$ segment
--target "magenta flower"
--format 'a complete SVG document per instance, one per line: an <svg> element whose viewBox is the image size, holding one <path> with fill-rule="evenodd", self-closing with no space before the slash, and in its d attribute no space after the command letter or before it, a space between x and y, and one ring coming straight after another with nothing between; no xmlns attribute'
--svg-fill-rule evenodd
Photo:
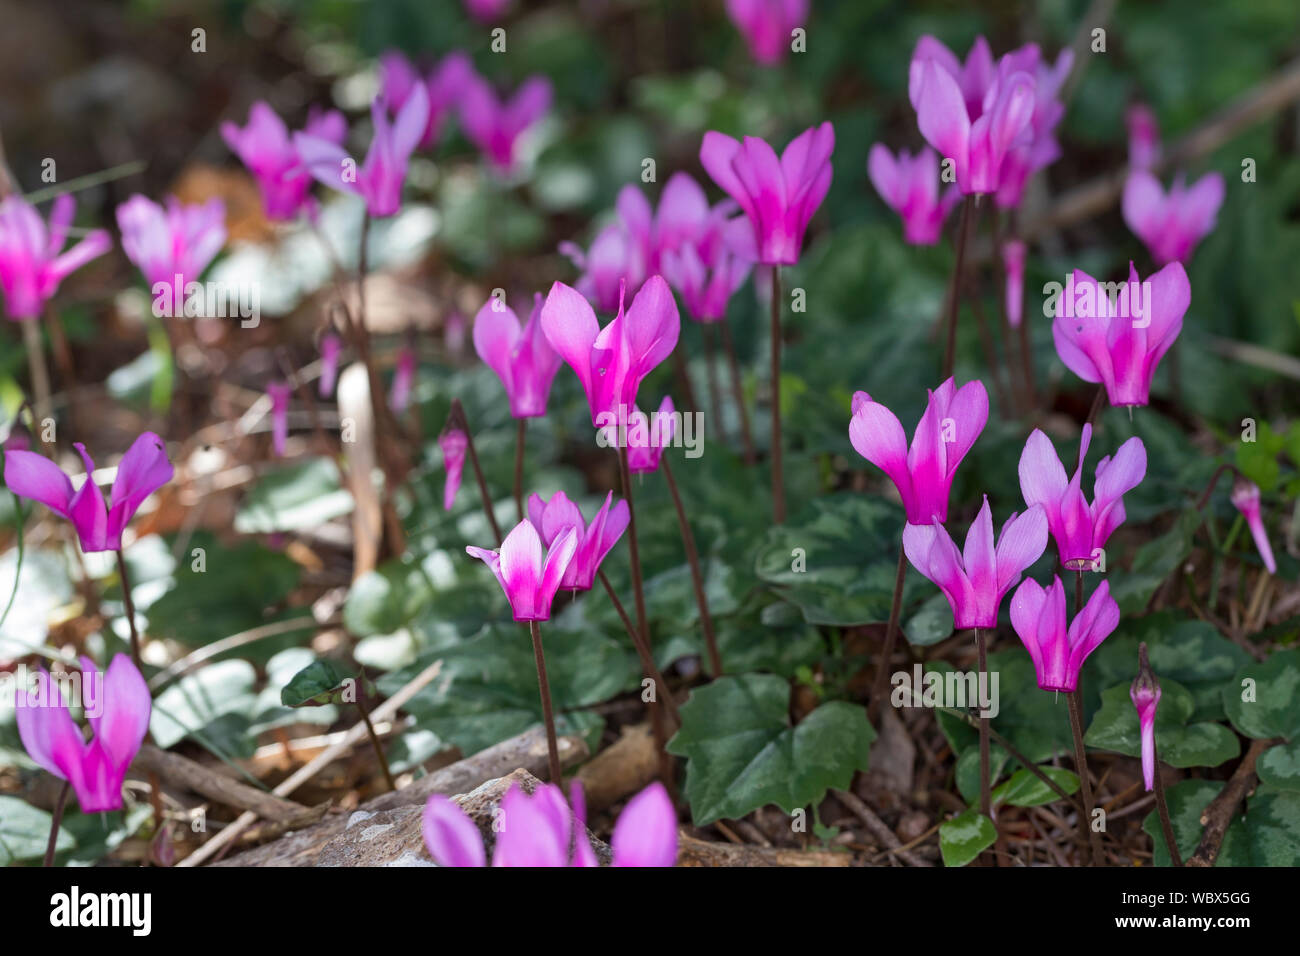
<svg viewBox="0 0 1300 956"><path fill-rule="evenodd" d="M448 511L452 509L456 495L461 484L468 442L467 434L461 429L455 428L444 431L437 440L443 453L446 476L444 491L444 510Z"/></svg>
<svg viewBox="0 0 1300 956"><path fill-rule="evenodd" d="M1149 107L1142 104L1134 104L1126 111L1126 124L1128 132L1129 164L1131 170L1145 170L1153 168L1159 160L1161 151L1160 137L1157 119Z"/></svg>
<svg viewBox="0 0 1300 956"><path fill-rule="evenodd" d="M521 329L517 314L504 302L493 298L482 306L475 318L473 336L475 348L481 359L496 373L507 393L512 416L516 418L545 416L550 390L562 360L544 335L540 318L544 298L537 292L527 323Z"/></svg>
<svg viewBox="0 0 1300 956"><path fill-rule="evenodd" d="M174 197L168 197L166 209L137 193L117 207L116 216L122 236L122 246L129 260L140 269L154 297L155 311L164 315L181 316L185 314L186 286L195 282L225 244L226 236L224 203L217 197L199 205L183 205Z"/></svg>
<svg viewBox="0 0 1300 956"><path fill-rule="evenodd" d="M294 146L285 123L265 101L257 101L250 108L247 126L243 128L232 122L223 122L220 127L221 134L228 147L236 154L257 180L262 196L266 217L274 221L293 220L302 209L312 203L308 193L311 179ZM346 135L346 123L341 113L333 110L310 117L304 130L305 134L340 145Z"/></svg>
<svg viewBox="0 0 1300 956"><path fill-rule="evenodd" d="M1141 280L1130 262L1130 278L1112 303L1105 285L1076 269L1071 282L1058 300L1053 335L1060 360L1085 382L1104 383L1111 406L1146 405L1156 368L1181 331L1183 318L1190 303L1190 283L1181 263L1172 262L1146 280Z"/></svg>
<svg viewBox="0 0 1300 956"><path fill-rule="evenodd" d="M271 402L270 414L272 426L272 440L273 450L276 457L284 457L288 433L288 413L292 390L290 384L283 382L271 382L266 385L267 394Z"/></svg>
<svg viewBox="0 0 1300 956"><path fill-rule="evenodd" d="M552 287L541 310L541 326L553 348L577 375L588 398L593 425L601 427L627 415L635 408L637 393L642 380L673 351L680 333L680 316L669 287L662 277L655 274L646 281L625 313L621 296L617 316L602 329L588 301L573 288L557 281Z"/></svg>
<svg viewBox="0 0 1300 956"><path fill-rule="evenodd" d="M399 349L389 397L390 408L396 413L401 414L408 408L413 388L416 369L416 357L413 349L407 344Z"/></svg>
<svg viewBox="0 0 1300 956"><path fill-rule="evenodd" d="M1023 301L1026 254L1026 244L1019 240L1008 240L1002 244L1001 250L1006 279L1005 286L1005 307L1008 321L1012 327L1019 328L1023 317Z"/></svg>
<svg viewBox="0 0 1300 956"><path fill-rule="evenodd" d="M528 503L528 516L533 525L540 530L542 542L549 546L565 531L572 529L577 537L576 549L560 584L560 588L585 591L592 589L599 566L621 537L629 522L629 510L626 501L612 502L612 492L607 493L607 498L588 526L585 522L580 509L562 491L555 493L548 502L536 493L530 496Z"/></svg>
<svg viewBox="0 0 1300 956"><path fill-rule="evenodd" d="M506 536L498 552L471 546L466 548L467 553L487 564L497 578L510 604L515 622L549 621L552 602L577 548L578 536L573 528L563 530L552 541L548 551L543 551L542 541L534 525L525 518Z"/></svg>
<svg viewBox="0 0 1300 956"><path fill-rule="evenodd" d="M630 416L626 436L629 472L633 474L652 473L658 469L664 450L671 445L676 430L677 416L670 396L665 396L656 412L649 416L635 408ZM608 443L613 444L618 440L612 426L606 430Z"/></svg>
<svg viewBox="0 0 1300 956"><path fill-rule="evenodd" d="M1234 482L1230 497L1233 504L1244 517L1260 556L1269 574L1276 574L1276 561L1262 519L1260 499L1261 495L1259 486L1240 475Z"/></svg>
<svg viewBox="0 0 1300 956"><path fill-rule="evenodd" d="M119 463L108 504L93 481L94 463L81 443L73 444L86 467L86 480L74 491L71 479L52 461L34 452L15 450L5 451L3 482L14 494L43 504L73 523L84 552L120 550L123 530L149 495L173 478L173 469L161 438L152 432L144 432L134 441Z"/></svg>
<svg viewBox="0 0 1300 956"><path fill-rule="evenodd" d="M770 145L761 139L747 136L742 143L715 131L705 132L700 153L701 163L717 184L737 202L749 220L758 261L771 265L796 263L798 259L807 225L827 194L832 180L831 156L835 138L832 125L825 121L820 126L808 129L790 142L779 158Z"/></svg>
<svg viewBox="0 0 1300 956"><path fill-rule="evenodd" d="M575 781L572 813L558 785L540 784L531 796L516 784L503 796L500 807L501 828L497 834L491 865L495 867L540 867L597 866L597 861L586 832L585 807L580 784ZM616 823L611 840L613 867L667 867L675 864L678 842L676 813L664 787L656 781L629 800ZM441 866L485 866L486 854L478 828L455 802L437 793L428 799L423 815L423 836L430 855Z"/></svg>
<svg viewBox="0 0 1300 956"><path fill-rule="evenodd" d="M1031 146L1033 139L1032 122L1036 101L1034 76L1018 68L1017 60L1006 56L995 67L983 36L977 40L964 67L942 43L928 35L918 40L909 69L909 97L916 110L921 134L943 159L952 161L957 184L963 194L996 193L1000 187L1004 159L1014 147Z"/></svg>
<svg viewBox="0 0 1300 956"><path fill-rule="evenodd" d="M905 508L908 524L929 526L932 520L946 521L949 495L956 470L982 431L988 419L988 397L983 383L975 379L958 389L951 378L929 393L927 407L918 424L909 449L901 423L888 408L872 400L865 391L855 392L852 403L852 417L849 432L851 442L860 455L884 471L897 488Z"/></svg>
<svg viewBox="0 0 1300 956"><path fill-rule="evenodd" d="M1035 429L1026 442L1019 464L1020 483L1026 504L1043 508L1063 566L1071 570L1101 570L1104 566L1103 548L1110 536L1126 517L1122 496L1140 484L1145 475L1147 463L1145 448L1140 438L1132 437L1121 446L1113 458L1107 456L1098 463L1095 473L1093 503L1087 501L1081 486L1082 471L1092 432L1091 424L1085 424L1082 431L1078 464L1075 472L1067 482L1064 468L1049 439L1041 430Z"/></svg>
<svg viewBox="0 0 1300 956"><path fill-rule="evenodd" d="M320 340L321 370L319 385L319 394L321 398L328 398L333 392L336 384L339 359L342 348L342 343L338 335L332 332L327 332Z"/></svg>
<svg viewBox="0 0 1300 956"><path fill-rule="evenodd" d="M676 251L665 251L661 258L663 274L681 294L690 318L700 322L717 322L725 319L731 297L745 281L751 270L750 263L725 251L719 254L717 264L710 272L693 245L688 244Z"/></svg>
<svg viewBox="0 0 1300 956"><path fill-rule="evenodd" d="M390 121L382 96L372 102L373 136L364 161L358 164L339 143L305 133L295 133L294 144L302 161L312 176L331 189L357 194L363 198L369 215L382 218L397 214L401 204L401 193L410 157L424 135L429 115L429 96L424 84L415 84L402 107Z"/></svg>
<svg viewBox="0 0 1300 956"><path fill-rule="evenodd" d="M462 95L460 119L467 138L476 145L495 169L504 174L512 173L517 167L519 138L544 117L551 105L552 89L548 79L538 76L526 80L511 99L503 101L486 80L476 76L466 82Z"/></svg>
<svg viewBox="0 0 1300 956"><path fill-rule="evenodd" d="M1164 193L1158 179L1149 171L1139 170L1130 173L1126 181L1122 203L1123 216L1127 225L1145 244L1158 265L1176 262L1187 264L1197 244L1214 228L1218 210L1224 199L1225 185L1223 177L1217 172L1208 173L1190 187L1185 187L1182 175L1177 176L1168 194Z"/></svg>
<svg viewBox="0 0 1300 956"><path fill-rule="evenodd" d="M867 170L871 181L886 204L902 217L905 241L913 244L932 245L939 241L944 221L953 206L960 198L960 192L954 185L940 196L940 178L938 156L926 146L914 157L906 150L900 150L897 161L883 144L874 144L869 154Z"/></svg>
<svg viewBox="0 0 1300 956"><path fill-rule="evenodd" d="M511 0L464 0L465 9L472 17L482 23L489 23L494 22L500 18L510 5Z"/></svg>
<svg viewBox="0 0 1300 956"><path fill-rule="evenodd" d="M647 275L645 258L639 244L629 233L624 225L620 222L609 224L597 234L589 249L585 252L575 243L567 241L560 243L559 251L571 260L580 273L574 287L586 298L594 302L597 309L608 312L617 309L625 290L639 291Z"/></svg>
<svg viewBox="0 0 1300 956"><path fill-rule="evenodd" d="M779 63L790 49L793 29L803 26L809 11L809 0L726 0L726 10L729 17L744 37L753 59L763 66L772 66Z"/></svg>
<svg viewBox="0 0 1300 956"><path fill-rule="evenodd" d="M1058 100L1058 95L1073 65L1073 52L1067 48L1060 52L1054 66L1042 61L1038 45L1030 43L1007 55L1007 69L1023 72L1035 78L1035 98L1026 141L1009 148L1003 160L996 197L997 205L1004 210L1019 206L1029 175L1056 161L1062 153L1054 132L1065 112L1065 106Z"/></svg>
<svg viewBox="0 0 1300 956"><path fill-rule="evenodd" d="M390 112L399 113L409 100L417 87L423 87L428 97L427 120L417 147L424 149L432 148L439 141L446 119L452 114L454 106L475 74L471 60L464 52L456 51L449 54L432 70L426 80L403 54L397 51L389 51L380 57L380 74L381 96Z"/></svg>
<svg viewBox="0 0 1300 956"><path fill-rule="evenodd" d="M969 529L962 552L958 550L936 515L932 524L906 524L903 533L903 547L908 560L917 570L940 588L952 608L955 630L996 627L999 604L1004 594L1019 581L1023 572L1041 556L1046 546L1048 524L1042 508L1036 506L1019 515L1013 513L1004 524L995 546L991 512L985 495L983 505Z"/></svg>
<svg viewBox="0 0 1300 956"><path fill-rule="evenodd" d="M1118 605L1110 595L1108 582L1103 580L1067 628L1066 600L1063 585L1059 577L1054 576L1052 585L1045 589L1031 578L1024 580L1013 596L1010 607L1011 622L1033 661L1039 687L1047 691L1072 692L1076 689L1081 669L1086 659L1118 626L1120 615Z"/></svg>
<svg viewBox="0 0 1300 956"><path fill-rule="evenodd" d="M27 753L35 763L72 786L83 814L121 809L124 777L148 730L151 711L151 696L141 673L127 656L118 653L103 674L88 657L81 657L81 702L94 735L88 743L71 715L58 683L41 667L35 691L18 690L15 703L15 715L20 738Z"/></svg>
<svg viewBox="0 0 1300 956"><path fill-rule="evenodd" d="M1141 756L1145 788L1148 793L1155 788L1156 760L1155 723L1156 713L1162 694L1159 682L1150 668L1145 643L1139 646L1140 665L1138 674L1130 688L1130 697L1138 713L1141 744Z"/></svg>
<svg viewBox="0 0 1300 956"><path fill-rule="evenodd" d="M101 229L93 230L65 252L63 248L75 213L75 200L70 194L58 196L51 207L48 231L38 212L19 195L11 195L0 202L0 287L4 291L6 312L12 320L36 319L67 276L108 250L112 244L108 231Z"/></svg>

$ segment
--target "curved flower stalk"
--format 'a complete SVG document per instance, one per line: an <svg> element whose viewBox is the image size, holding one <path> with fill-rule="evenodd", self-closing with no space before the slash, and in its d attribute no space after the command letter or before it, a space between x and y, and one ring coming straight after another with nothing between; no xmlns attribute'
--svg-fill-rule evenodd
<svg viewBox="0 0 1300 956"><path fill-rule="evenodd" d="M577 375L588 398L593 425L601 427L624 419L635 406L640 382L674 350L680 333L680 318L675 301L662 276L650 276L625 312L621 296L617 316L602 329L590 304L577 290L557 281L552 287L541 310L541 326L552 347Z"/></svg>
<svg viewBox="0 0 1300 956"><path fill-rule="evenodd" d="M186 286L197 280L226 242L225 209L222 201L216 197L202 204L185 205L170 195L165 208L137 193L117 207L116 216L122 238L122 247L128 258L142 273L154 298L155 311L164 315L185 316Z"/></svg>
<svg viewBox="0 0 1300 956"><path fill-rule="evenodd" d="M1092 425L1085 424L1081 437L1078 464L1074 473L1067 481L1064 468L1049 439L1041 430L1035 429L1027 440L1019 462L1020 483L1026 504L1043 508L1063 566L1074 571L1098 570L1106 542L1126 517L1122 497L1142 482L1146 472L1147 456L1141 439L1135 436L1127 440L1111 459L1109 455L1098 462L1095 472L1093 502L1088 503L1081 486L1083 465L1092 435Z"/></svg>
<svg viewBox="0 0 1300 956"><path fill-rule="evenodd" d="M20 196L11 195L0 201L0 288L4 292L6 316L14 320L31 320L37 318L67 276L110 249L112 242L107 230L95 229L65 251L64 246L75 214L76 202L70 194L64 194L55 199L50 210L48 228L37 211Z"/></svg>
<svg viewBox="0 0 1300 956"><path fill-rule="evenodd" d="M779 64L790 50L793 30L804 25L809 13L809 0L726 0L727 14L744 38L753 59L762 66L769 67Z"/></svg>
<svg viewBox="0 0 1300 956"><path fill-rule="evenodd" d="M1218 211L1224 199L1225 183L1222 175L1216 172L1208 173L1188 188L1181 173L1176 177L1168 193L1164 192L1158 179L1147 170L1138 170L1130 173L1126 181L1122 201L1122 210L1126 224L1146 245L1157 265L1163 266L1174 262L1187 263L1201 240L1213 230Z"/></svg>
<svg viewBox="0 0 1300 956"><path fill-rule="evenodd" d="M265 101L257 101L250 108L247 125L242 128L228 120L221 124L220 133L227 146L237 155L257 181L262 196L264 213L271 221L290 221L305 208L310 212L316 207L308 192L312 180L295 147L286 124ZM341 113L332 110L311 113L302 133L340 146L347 133L346 121Z"/></svg>
<svg viewBox="0 0 1300 956"><path fill-rule="evenodd" d="M918 245L933 245L940 239L944 222L952 208L961 198L960 192L954 185L940 194L940 174L938 157L930 147L925 147L912 156L906 149L900 150L896 160L884 145L877 143L870 150L867 169L872 183L884 202L901 216L905 242Z"/></svg>
<svg viewBox="0 0 1300 956"><path fill-rule="evenodd" d="M512 174L520 164L519 146L521 138L543 118L550 108L552 97L551 83L545 77L535 76L525 81L511 98L502 100L486 80L476 75L467 80L462 91L460 121L467 138L477 146L492 168L504 175Z"/></svg>
<svg viewBox="0 0 1300 956"><path fill-rule="evenodd" d="M1077 613L1067 626L1065 590L1060 578L1054 575L1052 584L1046 589L1032 579L1025 579L1014 594L1010 606L1011 623L1033 661L1039 687L1044 690L1069 693L1077 689L1081 669L1086 659L1117 627L1120 617L1118 605L1110 594L1108 582L1103 580L1088 600L1081 613Z"/></svg>
<svg viewBox="0 0 1300 956"><path fill-rule="evenodd" d="M401 193L411 155L424 136L429 116L429 96L424 84L415 84L404 104L391 121L382 97L376 97L372 104L373 136L365 158L360 164L338 143L302 131L294 135L294 145L311 176L331 189L358 195L365 201L367 212L371 217L384 218L397 214L401 205Z"/></svg>
<svg viewBox="0 0 1300 956"><path fill-rule="evenodd" d="M502 828L497 833L491 865L495 867L557 867L598 865L585 827L585 806L580 783L574 780L572 813L559 787L543 783L530 796L516 783L500 801ZM632 798L618 817L611 841L613 867L666 867L674 865L677 854L677 817L665 787L656 781ZM425 844L431 857L441 866L486 866L486 852L478 828L457 803L437 793L428 799L422 819Z"/></svg>
<svg viewBox="0 0 1300 956"><path fill-rule="evenodd" d="M593 587L600 564L622 536L628 525L628 509L625 501L613 502L612 492L607 493L606 499L589 524L585 523L580 509L562 491L555 493L549 501L535 493L528 499L528 518L535 528L539 529L543 543L549 546L568 530L572 530L577 538L576 549L560 583L561 588L584 592Z"/></svg>
<svg viewBox="0 0 1300 956"><path fill-rule="evenodd" d="M943 159L952 161L957 184L963 195L997 193L1002 183L1004 161L1014 148L1032 148L1034 140L1032 124L1037 101L1035 76L1024 69L1019 57L1005 56L995 64L984 38L980 36L963 66L941 41L925 35L917 43L909 69L909 98L917 113L920 132Z"/></svg>
<svg viewBox="0 0 1300 956"><path fill-rule="evenodd" d="M951 377L929 394L927 407L915 429L910 449L901 424L891 411L861 390L853 396L849 437L858 453L885 472L900 493L909 524L929 526L933 520L946 521L949 495L956 470L982 431L988 419L988 395L982 382L974 380L958 388Z"/></svg>
<svg viewBox="0 0 1300 956"><path fill-rule="evenodd" d="M740 206L750 223L757 260L768 265L794 264L798 261L807 226L828 192L832 178L831 156L835 141L834 129L828 121L803 132L789 143L779 158L768 142L748 135L741 142L715 131L706 132L700 150L700 162L716 183Z"/></svg>
<svg viewBox="0 0 1300 956"><path fill-rule="evenodd" d="M985 495L983 505L968 532L963 550L959 551L936 516L932 525L907 524L903 533L904 550L913 567L939 587L952 607L955 629L990 629L996 627L998 610L1003 595L1019 581L1023 572L1041 556L1046 546L1048 526L1042 507L1034 505L1021 515L1013 514L1004 523L995 548L991 511Z"/></svg>
<svg viewBox="0 0 1300 956"><path fill-rule="evenodd" d="M1179 335L1190 300L1190 284L1182 263L1172 262L1146 280L1141 280L1131 262L1129 279L1112 303L1106 287L1078 269L1057 302L1053 336L1059 357L1068 368L1085 381L1104 384L1111 406L1143 406L1148 404L1151 384L1159 362Z"/></svg>
<svg viewBox="0 0 1300 956"><path fill-rule="evenodd" d="M128 657L119 653L102 674L86 656L81 658L81 702L94 733L88 743L72 717L58 684L42 667L37 676L38 688L35 692L20 690L16 698L15 716L21 741L32 761L72 786L83 814L122 809L122 781L147 732L151 713L151 696L141 673Z"/></svg>
<svg viewBox="0 0 1300 956"><path fill-rule="evenodd" d="M163 440L153 432L145 432L135 440L119 463L108 505L93 479L94 463L81 443L73 445L85 464L86 479L75 492L71 479L53 462L34 451L6 450L3 468L4 483L14 494L43 504L74 524L83 552L120 551L123 530L149 495L173 478L173 468L167 457Z"/></svg>
<svg viewBox="0 0 1300 956"><path fill-rule="evenodd" d="M429 149L435 146L440 138L446 121L454 111L456 102L476 75L471 59L463 51L452 51L424 78L401 51L389 51L381 56L379 64L381 95L387 108L398 114L409 100L417 87L423 87L428 99L427 120L417 148Z"/></svg>
<svg viewBox="0 0 1300 956"><path fill-rule="evenodd" d="M444 510L451 511L461 483L468 444L467 433L458 428L448 428L438 437L438 443L443 453L446 476L444 490Z"/></svg>
<svg viewBox="0 0 1300 956"><path fill-rule="evenodd" d="M551 345L542 329L541 317L543 297L537 292L527 322L521 327L516 313L507 304L494 298L483 305L475 317L473 329L473 341L478 355L495 372L506 392L513 418L544 417L553 380L561 364L561 357Z"/></svg>
<svg viewBox="0 0 1300 956"><path fill-rule="evenodd" d="M1263 523L1261 511L1261 492L1258 486L1244 477L1239 475L1235 481L1230 497L1233 504L1244 517L1259 554L1269 574L1275 576L1277 569L1274 554Z"/></svg>

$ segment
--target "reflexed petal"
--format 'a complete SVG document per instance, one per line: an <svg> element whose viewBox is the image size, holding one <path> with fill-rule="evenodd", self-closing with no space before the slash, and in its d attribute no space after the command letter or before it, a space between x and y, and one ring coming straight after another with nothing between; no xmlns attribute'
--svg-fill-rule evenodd
<svg viewBox="0 0 1300 956"><path fill-rule="evenodd" d="M461 867L483 867L487 863L481 835L473 821L455 802L440 794L432 794L428 800L422 816L422 830L424 841L430 855L440 866Z"/></svg>
<svg viewBox="0 0 1300 956"><path fill-rule="evenodd" d="M677 818L675 810L662 784L656 781L630 800L616 822L611 839L614 867L669 867L675 864L677 853Z"/></svg>
<svg viewBox="0 0 1300 956"><path fill-rule="evenodd" d="M55 463L38 453L20 450L7 450L4 455L3 477L6 487L19 496L42 503L61 516L68 517L74 491L71 480Z"/></svg>

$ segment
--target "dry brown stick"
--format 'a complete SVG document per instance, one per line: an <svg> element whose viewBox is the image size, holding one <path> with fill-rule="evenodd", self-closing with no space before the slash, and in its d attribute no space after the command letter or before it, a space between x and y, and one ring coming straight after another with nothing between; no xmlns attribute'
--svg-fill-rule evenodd
<svg viewBox="0 0 1300 956"><path fill-rule="evenodd" d="M1246 754L1223 789L1206 808L1201 817L1201 822L1205 829L1197 849L1185 864L1190 867L1210 867L1214 865L1227 830L1235 815L1238 806L1256 782L1255 768L1258 757L1276 741L1270 739L1262 740L1258 739L1253 741Z"/></svg>
<svg viewBox="0 0 1300 956"><path fill-rule="evenodd" d="M768 848L703 841L682 833L679 837L678 867L849 867L852 861L850 854L825 851L810 851L780 848Z"/></svg>
<svg viewBox="0 0 1300 956"><path fill-rule="evenodd" d="M911 866L922 867L929 867L933 865L910 851L902 849L902 842L890 827L873 812L867 804L851 792L836 789L833 795L861 820L874 837L884 843L887 849L895 851L898 856Z"/></svg>
<svg viewBox="0 0 1300 956"><path fill-rule="evenodd" d="M253 813L266 820L280 822L295 819L308 809L297 803L245 784L178 754L170 753L146 743L138 753L133 765L136 769L157 774L160 779L175 785L182 786L214 801Z"/></svg>

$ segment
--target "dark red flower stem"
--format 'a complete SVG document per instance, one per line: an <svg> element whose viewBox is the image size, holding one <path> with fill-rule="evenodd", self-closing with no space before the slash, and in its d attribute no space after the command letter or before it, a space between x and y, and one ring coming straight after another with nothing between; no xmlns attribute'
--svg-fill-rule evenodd
<svg viewBox="0 0 1300 956"><path fill-rule="evenodd" d="M620 469L620 476L624 497L628 505L629 515L628 534L630 563L634 589L634 596L637 619L637 628L647 646L652 646L646 611L641 564L640 560L636 520L625 435L620 435L618 452Z"/></svg>
<svg viewBox="0 0 1300 956"><path fill-rule="evenodd" d="M122 550L119 548L116 552L117 563L123 596L125 615L129 625L131 652L136 667L143 673L139 635L136 624L130 579Z"/></svg>
<svg viewBox="0 0 1300 956"><path fill-rule="evenodd" d="M1154 756L1155 760L1154 789L1159 819L1166 845L1170 854L1172 865L1176 867L1184 866L1173 829L1163 781L1159 766L1158 750L1154 750Z"/></svg>
<svg viewBox="0 0 1300 956"><path fill-rule="evenodd" d="M514 495L517 511L517 521L522 522L525 516L523 493L523 468L527 418L518 418L514 476Z"/></svg>
<svg viewBox="0 0 1300 956"><path fill-rule="evenodd" d="M716 351L711 323L701 323L701 332L705 355L707 387L709 396L709 411L713 421L713 429L719 437L725 440L721 403Z"/></svg>
<svg viewBox="0 0 1300 956"><path fill-rule="evenodd" d="M64 781L55 805L52 817L52 822L43 863L44 867L48 868L53 866L57 843L57 839L70 788L70 782Z"/></svg>
<svg viewBox="0 0 1300 956"><path fill-rule="evenodd" d="M465 434L468 455L474 472L484 511L498 546L502 543L503 539L495 518L492 499L482 472L469 425L462 404L458 398L453 398L451 404L451 410L448 420L448 427L458 428Z"/></svg>
<svg viewBox="0 0 1300 956"><path fill-rule="evenodd" d="M358 681L357 698L355 703L364 723L371 743L390 791L397 791L397 787L388 762L364 701L364 690L359 679Z"/></svg>
<svg viewBox="0 0 1300 956"><path fill-rule="evenodd" d="M36 435L47 455L50 453L50 447L44 438L44 420L52 415L51 391L49 374L45 359L38 320L34 318L18 322L22 329L33 393L33 406L36 425Z"/></svg>
<svg viewBox="0 0 1300 956"><path fill-rule="evenodd" d="M980 813L987 817L991 817L990 776L990 735L989 718L985 716L982 707L979 719L980 798ZM987 669L987 641L983 632L978 627L975 631L979 676L979 688L983 697L982 690L988 686Z"/></svg>
<svg viewBox="0 0 1300 956"><path fill-rule="evenodd" d="M741 426L741 432L744 460L747 465L754 464L756 457L751 432L748 410L744 400L739 363L730 327L725 320L720 323L724 348L726 352L730 371L731 387Z"/></svg>
<svg viewBox="0 0 1300 956"><path fill-rule="evenodd" d="M771 450L773 519L776 524L783 524L786 516L781 429L781 394L780 385L781 363L781 298L780 265L772 265L771 313L771 363L772 417Z"/></svg>
<svg viewBox="0 0 1300 956"><path fill-rule="evenodd" d="M661 466L675 507L684 548L686 553L712 674L716 678L722 676L723 670L701 571L698 550L684 508L678 487L669 464L668 454L664 454L661 460Z"/></svg>
<svg viewBox="0 0 1300 956"><path fill-rule="evenodd" d="M1079 821L1079 840L1081 852L1086 850L1088 861L1094 865L1102 865L1103 856L1098 835L1091 825L1094 804L1092 786L1087 765L1084 741L1083 714L1081 691L1077 688L1067 694L1067 702L1074 744L1076 770L1078 774L1083 798L1082 811Z"/></svg>
<svg viewBox="0 0 1300 956"><path fill-rule="evenodd" d="M887 694L888 677L900 623L902 597L907 565L905 553L900 542L898 564L890 614L883 646L872 688L869 704L869 714L873 718L879 714Z"/></svg>
<svg viewBox="0 0 1300 956"><path fill-rule="evenodd" d="M603 571L598 571L597 575L607 593L637 652L645 676L654 682L656 704L661 702L670 715L674 724L680 727L680 721L675 700L670 692L666 679L655 662L647 644L640 635Z"/></svg>
<svg viewBox="0 0 1300 956"><path fill-rule="evenodd" d="M945 352L942 379L946 380L952 376L955 356L957 320L958 316L966 247L972 214L972 198L967 196L963 199L958 231L954 268L949 283L949 306Z"/></svg>
<svg viewBox="0 0 1300 956"><path fill-rule="evenodd" d="M548 759L550 782L558 786L561 782L561 770L551 697L544 656L539 625L537 621L530 621L529 626L534 652L544 721L547 735Z"/></svg>

